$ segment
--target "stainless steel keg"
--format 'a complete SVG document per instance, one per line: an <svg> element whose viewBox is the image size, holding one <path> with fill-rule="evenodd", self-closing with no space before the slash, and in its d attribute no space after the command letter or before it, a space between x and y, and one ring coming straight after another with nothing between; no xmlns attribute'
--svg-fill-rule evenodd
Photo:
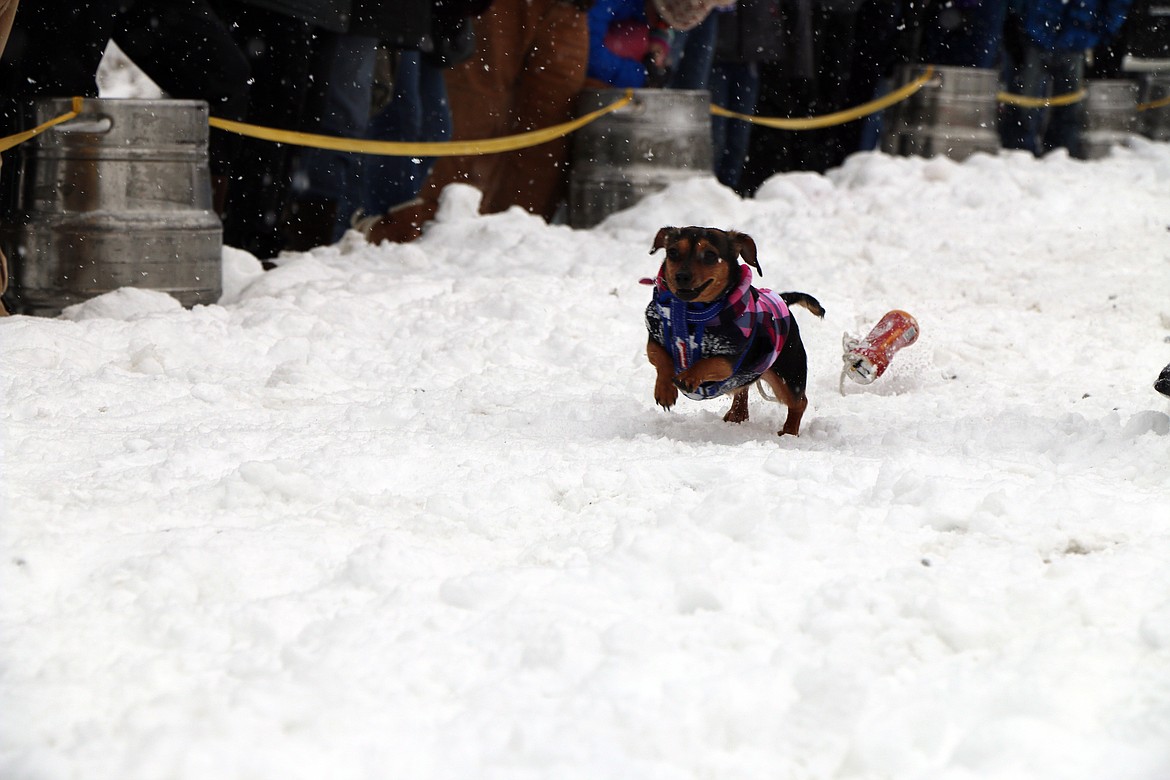
<svg viewBox="0 0 1170 780"><path fill-rule="evenodd" d="M998 131L998 75L995 70L979 68L912 64L903 67L900 73L900 84L907 84L923 76L928 67L933 67L934 75L922 88L905 100L886 110L883 120L882 151L903 156L946 157L957 160L963 160L978 152L996 154L1001 146Z"/></svg>
<svg viewBox="0 0 1170 780"><path fill-rule="evenodd" d="M575 228L589 228L609 215L633 205L647 195L659 191L676 182L700 176L714 177L709 93L704 90L643 89L634 91L634 100L630 105L606 115L578 131L573 138L568 222ZM579 99L578 108L581 115L603 108L620 99L626 93L621 88L584 91Z"/></svg>
<svg viewBox="0 0 1170 780"><path fill-rule="evenodd" d="M208 108L203 101L86 99L79 117L50 129L23 146L21 181L15 220L5 231L12 264L13 300L18 313L54 316L67 306L125 286L167 291L186 306L214 303L221 295L222 226L212 209L208 157ZM70 99L41 99L36 106L38 124L70 111Z"/></svg>
<svg viewBox="0 0 1170 780"><path fill-rule="evenodd" d="M1081 146L1081 156L1088 160L1105 157L1113 146L1125 143L1137 130L1137 108L1139 87L1137 83L1126 79L1088 80Z"/></svg>

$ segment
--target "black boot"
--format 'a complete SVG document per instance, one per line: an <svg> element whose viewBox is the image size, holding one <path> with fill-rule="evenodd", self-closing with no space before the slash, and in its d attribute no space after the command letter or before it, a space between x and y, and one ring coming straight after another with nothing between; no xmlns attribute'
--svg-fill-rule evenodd
<svg viewBox="0 0 1170 780"><path fill-rule="evenodd" d="M1154 384L1154 389L1163 395L1170 396L1170 363L1162 369L1158 378Z"/></svg>

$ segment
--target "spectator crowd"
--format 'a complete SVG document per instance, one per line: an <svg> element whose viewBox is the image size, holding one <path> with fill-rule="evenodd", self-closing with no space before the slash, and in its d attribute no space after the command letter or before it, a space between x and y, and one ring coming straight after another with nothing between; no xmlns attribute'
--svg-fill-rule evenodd
<svg viewBox="0 0 1170 780"><path fill-rule="evenodd" d="M708 90L714 103L738 114L789 117L821 115L866 103L888 88L903 63L995 68L1008 90L1033 97L1077 91L1088 77L1123 78L1125 57L1136 40L1149 60L1170 62L1167 0L541 0L37 0L5 0L3 11L13 29L0 61L0 137L31 126L34 99L49 96L97 96L97 66L111 40L170 97L206 100L213 116L259 125L357 139L403 141L477 140L512 135L569 121L582 90L612 87ZM483 192L482 211L490 214L516 205L552 221L563 207L570 165L569 137L506 153L433 158L372 155L293 146L212 130L210 153L215 208L224 222L224 243L248 250L267 263L285 249L302 250L337 241L346 230L357 227L373 242L413 240L434 214L442 188L453 181L473 184ZM789 170L825 171L872 143L861 120L816 130L786 132L716 115L712 121L715 176L728 186L748 196L770 175ZM1042 153L1061 146L1077 154L1082 105L1049 108L1002 107L1000 133L1004 147ZM0 209L11 209L17 195L15 165L0 169Z"/></svg>

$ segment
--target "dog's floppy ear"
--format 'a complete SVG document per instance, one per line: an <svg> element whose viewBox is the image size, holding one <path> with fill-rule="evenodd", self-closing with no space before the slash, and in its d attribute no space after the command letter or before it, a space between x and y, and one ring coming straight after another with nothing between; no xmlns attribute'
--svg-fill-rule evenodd
<svg viewBox="0 0 1170 780"><path fill-rule="evenodd" d="M667 226L660 229L656 235L652 249L650 250L650 254L654 254L657 250L665 247L665 242L668 237L677 237L678 229L672 226Z"/></svg>
<svg viewBox="0 0 1170 780"><path fill-rule="evenodd" d="M755 268L758 274L762 277L762 270L757 260L757 248L755 242L749 235L737 232L731 232L730 235L732 245L747 264Z"/></svg>

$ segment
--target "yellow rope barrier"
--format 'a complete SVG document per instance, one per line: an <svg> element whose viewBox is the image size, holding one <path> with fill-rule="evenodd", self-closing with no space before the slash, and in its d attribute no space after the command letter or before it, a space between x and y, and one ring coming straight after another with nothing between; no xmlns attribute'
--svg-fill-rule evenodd
<svg viewBox="0 0 1170 780"><path fill-rule="evenodd" d="M1082 89L1078 91L1048 98L1040 98L1004 92L997 93L997 99L1001 102L1025 108L1039 108L1071 105L1084 99L1088 92Z"/></svg>
<svg viewBox="0 0 1170 780"><path fill-rule="evenodd" d="M926 71L919 77L900 88L880 98L853 108L817 117L801 118L765 118L733 112L716 105L711 106L711 113L719 116L738 119L774 129L789 130L802 130L822 128L845 123L875 113L906 99L920 90L934 76L934 67L927 67Z"/></svg>
<svg viewBox="0 0 1170 780"><path fill-rule="evenodd" d="M52 127L75 118L79 115L83 104L83 98L75 96L72 100L72 110L48 121L30 130L0 139L0 152L10 149L44 132Z"/></svg>
<svg viewBox="0 0 1170 780"><path fill-rule="evenodd" d="M1153 110L1170 106L1170 94L1167 97L1154 101L1146 103L1139 103L1136 110L1140 111Z"/></svg>
<svg viewBox="0 0 1170 780"><path fill-rule="evenodd" d="M281 130L211 117L208 125L219 129L263 140L331 150L389 156L432 157L474 155L512 151L544 143L569 134L605 115L625 107L633 101L633 90L627 89L623 97L609 105L566 123L506 137L468 141L416 142L371 141ZM853 108L815 117L801 118L761 117L734 112L716 105L709 107L713 115L741 120L779 130L810 130L842 124L883 110L910 97L924 87L934 76L934 67L929 67L916 79L880 98ZM73 97L71 111L54 118L30 130L0 139L0 152L13 148L57 125L75 119L82 110L84 98ZM1036 98L1004 92L997 93L997 101L1026 108L1037 108L1068 105L1085 99L1086 90L1047 98ZM1170 106L1170 96L1159 100L1137 105L1139 112Z"/></svg>
<svg viewBox="0 0 1170 780"><path fill-rule="evenodd" d="M424 157L454 156L484 154L511 151L547 142L571 133L603 116L626 106L633 100L633 90L627 90L625 95L613 103L567 123L505 137L470 141L432 142L406 142L372 141L328 136L260 127L212 117L209 122L212 127L259 139L339 151L391 156Z"/></svg>

